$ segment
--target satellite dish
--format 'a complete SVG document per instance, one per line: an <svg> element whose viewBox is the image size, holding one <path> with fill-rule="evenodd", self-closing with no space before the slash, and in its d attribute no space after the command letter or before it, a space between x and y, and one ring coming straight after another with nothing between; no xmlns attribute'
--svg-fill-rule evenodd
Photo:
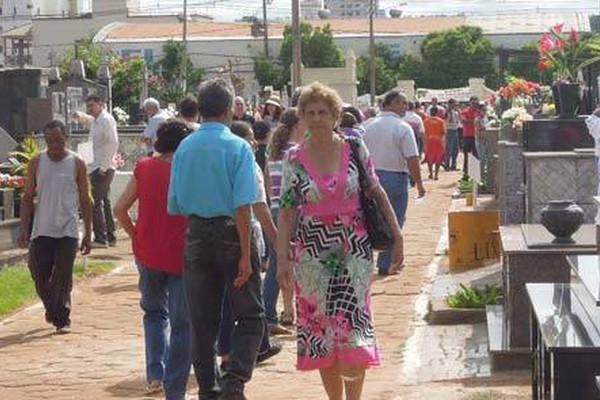
<svg viewBox="0 0 600 400"><path fill-rule="evenodd" d="M318 11L318 15L320 19L327 19L331 18L331 11L328 9L322 9Z"/></svg>
<svg viewBox="0 0 600 400"><path fill-rule="evenodd" d="M402 15L402 10L394 9L392 9L389 11L390 17L395 18L400 18Z"/></svg>

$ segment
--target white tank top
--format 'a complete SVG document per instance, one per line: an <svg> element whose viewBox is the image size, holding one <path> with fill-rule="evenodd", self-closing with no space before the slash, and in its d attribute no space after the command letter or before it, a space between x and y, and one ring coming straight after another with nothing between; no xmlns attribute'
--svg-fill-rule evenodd
<svg viewBox="0 0 600 400"><path fill-rule="evenodd" d="M41 152L36 176L37 200L34 217L33 229L31 237L33 239L39 236L58 238L66 237L79 238L78 228L79 210L79 200L78 187L76 179L76 154L68 150L67 156L60 161L52 161L45 151Z"/></svg>

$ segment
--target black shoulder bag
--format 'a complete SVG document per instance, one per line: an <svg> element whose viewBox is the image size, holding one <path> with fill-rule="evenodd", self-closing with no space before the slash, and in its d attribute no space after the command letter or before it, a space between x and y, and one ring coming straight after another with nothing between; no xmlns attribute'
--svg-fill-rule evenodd
<svg viewBox="0 0 600 400"><path fill-rule="evenodd" d="M364 163L359 153L359 143L357 140L347 139L351 147L352 152L356 161L359 174L360 196L361 207L364 214L366 229L369 236L372 248L376 250L383 251L388 249L393 244L393 235L391 227L374 198L367 195L367 191L370 187L371 180Z"/></svg>

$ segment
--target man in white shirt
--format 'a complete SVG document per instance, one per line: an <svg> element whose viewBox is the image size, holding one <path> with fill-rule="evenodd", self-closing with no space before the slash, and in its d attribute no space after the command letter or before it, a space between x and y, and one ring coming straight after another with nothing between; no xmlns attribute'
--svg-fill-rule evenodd
<svg viewBox="0 0 600 400"><path fill-rule="evenodd" d="M383 111L365 126L365 132L363 138L372 156L380 182L386 192L395 212L399 225L403 226L408 203L409 183L409 174L413 177L420 197L426 195L421 178L419 156L415 136L410 125L402 119L408 108L407 97L398 91L394 90L387 93L382 103ZM390 268L392 259L391 250L380 253L377 264L380 275L397 274L397 270Z"/></svg>
<svg viewBox="0 0 600 400"><path fill-rule="evenodd" d="M168 113L164 110L160 109L160 104L157 99L150 97L143 102L143 107L148 119L147 125L142 134L141 140L146 144L149 150L149 153L153 153L154 149L153 145L156 140L158 127L170 117Z"/></svg>
<svg viewBox="0 0 600 400"><path fill-rule="evenodd" d="M86 101L88 114L95 118L91 124L89 137L92 144L94 158L91 164L88 164L88 169L94 202L92 216L94 239L91 247L104 247L116 245L115 227L109 195L111 183L114 177L116 166L114 159L119 145L116 122L114 118L106 111L102 100L97 95L89 95Z"/></svg>

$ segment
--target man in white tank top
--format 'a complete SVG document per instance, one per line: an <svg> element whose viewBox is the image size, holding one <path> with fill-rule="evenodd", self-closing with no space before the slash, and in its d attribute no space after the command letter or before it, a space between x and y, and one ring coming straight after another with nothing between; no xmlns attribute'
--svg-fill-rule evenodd
<svg viewBox="0 0 600 400"><path fill-rule="evenodd" d="M74 153L66 148L67 128L62 122L54 120L45 124L43 131L47 148L29 162L27 171L26 184L21 207L21 220L19 244L23 247L29 246L29 265L38 295L44 304L46 321L54 325L57 333L69 333L71 324L70 315L70 297L72 286L73 266L78 247L79 231L79 209L82 213L85 231L80 248L84 255L89 253L91 248L92 205L90 197L85 163ZM33 214L33 227L30 233L30 222ZM34 213L34 199L37 200Z"/></svg>

